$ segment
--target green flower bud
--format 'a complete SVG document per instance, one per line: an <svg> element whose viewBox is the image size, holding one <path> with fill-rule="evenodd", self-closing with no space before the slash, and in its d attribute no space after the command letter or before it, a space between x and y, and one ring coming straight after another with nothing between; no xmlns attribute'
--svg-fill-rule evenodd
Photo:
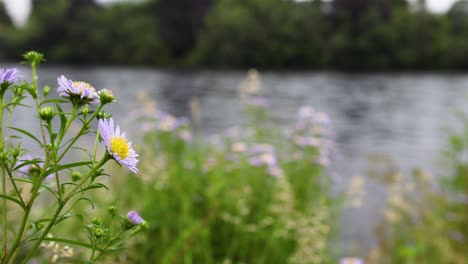
<svg viewBox="0 0 468 264"><path fill-rule="evenodd" d="M39 115L41 119L48 122L49 121L53 119L54 115L54 111L53 107L49 106L45 107L44 107L39 110Z"/></svg>
<svg viewBox="0 0 468 264"><path fill-rule="evenodd" d="M44 57L43 54L40 53L35 51L29 51L23 55L23 57L26 61L27 62L36 66L40 64L40 62L44 61Z"/></svg>
<svg viewBox="0 0 468 264"><path fill-rule="evenodd" d="M103 89L99 91L98 94L100 101L103 105L114 102L116 101L114 96L111 90L105 89Z"/></svg>
<svg viewBox="0 0 468 264"><path fill-rule="evenodd" d="M0 160L4 161L8 160L9 155L10 155L9 151L2 147L0 150Z"/></svg>
<svg viewBox="0 0 468 264"><path fill-rule="evenodd" d="M49 86L45 86L43 91L43 95L46 97L50 92L51 91L51 87Z"/></svg>
<svg viewBox="0 0 468 264"><path fill-rule="evenodd" d="M108 206L107 210L109 213L110 214L113 216L116 214L117 210L117 206L113 205L109 206Z"/></svg>
<svg viewBox="0 0 468 264"><path fill-rule="evenodd" d="M94 235L98 238L99 238L105 235L105 231L104 230L100 228L96 228L94 231Z"/></svg>
<svg viewBox="0 0 468 264"><path fill-rule="evenodd" d="M74 182L78 181L82 178L82 174L81 173L77 171L73 171L71 175L72 181Z"/></svg>
<svg viewBox="0 0 468 264"><path fill-rule="evenodd" d="M101 225L102 223L102 219L97 217L96 217L92 219L91 222L92 223L95 225Z"/></svg>
<svg viewBox="0 0 468 264"><path fill-rule="evenodd" d="M11 150L13 151L11 151L13 157L15 158L19 157L21 153L21 149L20 144L15 148Z"/></svg>
<svg viewBox="0 0 468 264"><path fill-rule="evenodd" d="M110 115L103 111L102 111L97 114L97 118L98 120L102 120L111 118L111 115Z"/></svg>
<svg viewBox="0 0 468 264"><path fill-rule="evenodd" d="M83 110L81 110L84 115L87 115L89 113L89 109L88 105L85 106L81 109Z"/></svg>

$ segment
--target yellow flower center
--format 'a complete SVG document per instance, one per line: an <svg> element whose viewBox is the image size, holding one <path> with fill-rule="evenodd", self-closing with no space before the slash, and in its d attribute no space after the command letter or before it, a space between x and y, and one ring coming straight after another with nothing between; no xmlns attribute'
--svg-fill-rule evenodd
<svg viewBox="0 0 468 264"><path fill-rule="evenodd" d="M110 140L110 148L111 152L117 154L119 158L124 159L126 159L128 156L129 151L129 147L125 138L119 137L115 137Z"/></svg>
<svg viewBox="0 0 468 264"><path fill-rule="evenodd" d="M81 86L80 90L81 94L84 90L92 87L89 83L81 82L82 81L78 82L79 81L75 82L74 81L74 85L77 87Z"/></svg>

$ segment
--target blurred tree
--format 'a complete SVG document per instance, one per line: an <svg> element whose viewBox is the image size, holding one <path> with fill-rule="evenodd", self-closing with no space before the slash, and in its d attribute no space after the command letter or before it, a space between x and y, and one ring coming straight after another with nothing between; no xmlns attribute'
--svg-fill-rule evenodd
<svg viewBox="0 0 468 264"><path fill-rule="evenodd" d="M4 53L4 40L7 28L12 26L12 22L6 10L3 2L0 2L0 58L3 58L5 54Z"/></svg>
<svg viewBox="0 0 468 264"><path fill-rule="evenodd" d="M70 25L67 38L55 51L60 58L66 58L73 63L116 64L162 65L168 64L168 54L159 37L159 29L157 25L157 19L150 15L148 4L138 5L127 3L122 3L113 5L101 10L97 9L87 9L79 13L77 17Z"/></svg>
<svg viewBox="0 0 468 264"><path fill-rule="evenodd" d="M461 0L457 1L452 5L447 14L448 14L449 17L453 18L457 18L464 17L468 16L468 1L466 0Z"/></svg>
<svg viewBox="0 0 468 264"><path fill-rule="evenodd" d="M229 65L236 67L258 67L262 66L277 67L284 65L291 67L303 67L307 65L311 67L318 67L322 63L320 53L325 46L324 35L327 24L317 3L311 2L298 3L279 0L247 0L242 2L234 0L219 0L212 11L207 17L205 30L201 34L197 47L194 52L191 61L194 65L201 64L215 66Z"/></svg>
<svg viewBox="0 0 468 264"><path fill-rule="evenodd" d="M12 25L12 21L9 15L6 10L3 2L0 2L0 27L5 26L10 26Z"/></svg>
<svg viewBox="0 0 468 264"><path fill-rule="evenodd" d="M180 58L186 55L194 47L198 33L203 24L204 19L212 4L212 0L158 0L156 4L157 15L159 19L160 33L162 39L166 46L170 50L172 55L176 58Z"/></svg>

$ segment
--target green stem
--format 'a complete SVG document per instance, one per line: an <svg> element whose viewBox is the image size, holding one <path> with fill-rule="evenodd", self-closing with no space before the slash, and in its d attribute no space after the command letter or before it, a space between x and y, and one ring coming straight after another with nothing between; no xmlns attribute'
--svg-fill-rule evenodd
<svg viewBox="0 0 468 264"><path fill-rule="evenodd" d="M2 219L3 239L2 243L3 247L3 256L5 256L7 251L7 207L6 209L7 204L6 199L3 199L2 210ZM3 90L0 94L0 145L1 149L3 149L5 144L4 145L3 126L3 121L4 99L4 92ZM2 193L5 197L7 195L6 190L6 180L5 169L3 165L2 166Z"/></svg>
<svg viewBox="0 0 468 264"><path fill-rule="evenodd" d="M15 180L13 179L13 175L11 173L11 168L6 170L9 177L11 183L14 188L17 195L23 206L24 207L26 207L26 205L17 186ZM3 166L6 166L5 162L4 164L3 162Z"/></svg>
<svg viewBox="0 0 468 264"><path fill-rule="evenodd" d="M2 216L3 240L3 255L6 255L7 249L7 216L6 212L7 210L6 208L7 204L6 199L3 198L3 205ZM6 180L4 168L2 166L2 194L5 195L6 195Z"/></svg>
<svg viewBox="0 0 468 264"><path fill-rule="evenodd" d="M39 112L40 106L39 98L37 95L37 83L38 77L36 71L37 66L33 64L31 65L32 71L32 82L31 87L34 91L35 95L34 97L36 105L36 111ZM43 127L41 119L39 119L39 121L40 131L44 146L45 157L48 158L49 156L49 149L47 148L47 144L45 132Z"/></svg>
<svg viewBox="0 0 468 264"><path fill-rule="evenodd" d="M88 127L91 122L97 115L104 105L100 104L89 119L84 123L82 127L78 133L68 145L66 148L59 157L58 156L57 162L60 162L61 160L66 154L78 139L88 128Z"/></svg>
<svg viewBox="0 0 468 264"><path fill-rule="evenodd" d="M94 241L92 249L92 252L90 258L90 262L91 264L94 257L96 249L96 241Z"/></svg>
<svg viewBox="0 0 468 264"><path fill-rule="evenodd" d="M58 217L68 201L72 198L78 189L82 187L93 174L100 168L112 157L106 152L105 156L101 160L101 161L94 166L86 176L82 180L79 184L78 184L67 194L59 205L54 215L46 228L42 234L36 242L25 258L21 263L26 264L28 260L32 258L36 252L39 246L49 232L56 223Z"/></svg>
<svg viewBox="0 0 468 264"><path fill-rule="evenodd" d="M25 231L31 210L32 210L33 204L37 196L37 191L39 190L40 184L35 184L32 191L33 195L30 200L26 207L26 210L21 221L19 230L17 234L16 238L11 248L8 253L8 254L5 255L4 264L8 264L10 260L15 254L16 249L17 249L21 242L21 240Z"/></svg>
<svg viewBox="0 0 468 264"><path fill-rule="evenodd" d="M124 231L123 227L116 236L115 236L111 239L109 241L103 249L104 250L100 251L99 255L95 256L97 257L93 259L91 257L91 263L94 263L99 259L104 256L104 255L107 251L107 250L112 244L113 243L121 236Z"/></svg>

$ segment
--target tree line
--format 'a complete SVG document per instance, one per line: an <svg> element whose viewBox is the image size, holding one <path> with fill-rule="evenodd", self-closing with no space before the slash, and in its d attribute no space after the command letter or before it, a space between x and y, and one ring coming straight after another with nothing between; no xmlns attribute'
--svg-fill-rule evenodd
<svg viewBox="0 0 468 264"><path fill-rule="evenodd" d="M465 55L468 51L468 1L460 0L445 14L434 14L427 11L423 0L411 5L405 0L336 0L329 2L318 0L300 2L288 0L150 0L139 3L121 3L105 6L98 5L94 0L33 0L33 11L27 24L19 29L14 27L0 3L0 56L4 59L15 59L26 50L35 49L45 53L51 62L78 64L117 64L134 65L227 68L259 67L268 68L325 69L354 70L447 70L468 68L468 59Z"/></svg>

